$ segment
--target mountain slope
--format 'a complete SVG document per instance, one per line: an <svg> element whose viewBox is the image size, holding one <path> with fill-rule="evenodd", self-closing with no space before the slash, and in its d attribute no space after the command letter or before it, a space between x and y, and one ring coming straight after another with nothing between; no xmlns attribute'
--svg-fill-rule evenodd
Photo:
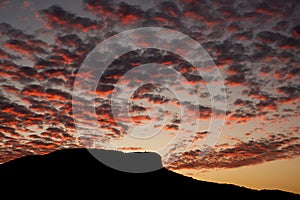
<svg viewBox="0 0 300 200"><path fill-rule="evenodd" d="M147 196L162 194L175 197L178 195L201 195L212 197L230 197L231 199L245 197L271 197L269 196L281 197L285 199L299 199L300 195L274 190L266 190L258 191L227 184L219 184L195 180L191 178L180 175L163 168L154 172L144 173L128 173L115 170L101 163L96 159L85 149L65 149L41 156L28 156L11 161L11 162L0 165L0 179L2 184L6 186L1 186L3 192L7 186L12 184L14 189L35 188L39 188L39 191L58 190L67 194L66 190L69 194L102 195L106 194L117 195L121 194L124 198L136 193L142 193ZM124 160L124 163L140 163L144 167L150 163L158 168L162 166L157 154L153 153L130 153L126 154L121 152L100 150L92 150L99 155L112 160ZM32 183L29 188L28 182ZM111 193L109 190L116 191Z"/></svg>

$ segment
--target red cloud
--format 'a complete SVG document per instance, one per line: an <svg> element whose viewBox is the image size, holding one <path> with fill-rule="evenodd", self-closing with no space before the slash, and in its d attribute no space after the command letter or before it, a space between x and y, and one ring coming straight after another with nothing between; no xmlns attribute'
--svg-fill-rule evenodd
<svg viewBox="0 0 300 200"><path fill-rule="evenodd" d="M164 130L173 130L177 131L179 129L178 125L172 124L173 125L168 125L164 126Z"/></svg>
<svg viewBox="0 0 300 200"><path fill-rule="evenodd" d="M118 150L125 151L139 151L144 150L144 148L138 147L120 147L122 148L118 148Z"/></svg>
<svg viewBox="0 0 300 200"><path fill-rule="evenodd" d="M39 97L44 97L45 93L45 88L41 87L43 86L37 85L29 85L27 86L23 89L21 93L24 95L28 96Z"/></svg>
<svg viewBox="0 0 300 200"><path fill-rule="evenodd" d="M67 102L65 101L71 100L71 96L70 94L59 90L53 89L47 89L45 92L45 98L47 98L49 100L60 101L62 101Z"/></svg>
<svg viewBox="0 0 300 200"><path fill-rule="evenodd" d="M8 93L16 93L16 94L20 92L19 89L14 86L4 85L0 86Z"/></svg>
<svg viewBox="0 0 300 200"><path fill-rule="evenodd" d="M147 115L140 115L138 116L131 116L127 117L119 116L117 117L118 121L123 122L121 123L125 123L132 122L132 121L136 123L142 123L142 121L148 121L152 119Z"/></svg>
<svg viewBox="0 0 300 200"><path fill-rule="evenodd" d="M91 93L103 98L103 97L107 97L108 95L112 94L114 90L114 86L110 85L98 85L98 86L95 92L91 92Z"/></svg>
<svg viewBox="0 0 300 200"><path fill-rule="evenodd" d="M55 5L47 9L39 11L38 19L47 21L46 22L46 27L49 28L58 28L70 30L75 30L79 31L88 32L92 30L97 30L101 29L102 25L98 22L94 20L92 20L88 18L79 17L71 13L70 13Z"/></svg>
<svg viewBox="0 0 300 200"><path fill-rule="evenodd" d="M200 150L192 150L183 154L180 159L171 164L168 168L173 169L201 169L224 168L232 168L253 165L269 161L280 159L290 159L300 155L299 153L300 151L299 138L296 137L288 138L284 135L283 138L278 137L274 137L270 139L265 138L257 141L240 142L233 146L220 146L221 148L209 151L206 155L203 155Z"/></svg>
<svg viewBox="0 0 300 200"><path fill-rule="evenodd" d="M113 18L117 17L117 13L114 8L117 6L115 5L113 5L113 1L93 0L84 0L85 5L88 10L95 14L105 18Z"/></svg>
<svg viewBox="0 0 300 200"><path fill-rule="evenodd" d="M264 118L267 113L266 112L262 112L258 114L244 113L234 113L230 114L227 118L227 120L229 123L234 121L234 122L239 124L240 123L245 123L249 121L249 120L260 119L264 120L266 118Z"/></svg>
<svg viewBox="0 0 300 200"><path fill-rule="evenodd" d="M200 14L195 11L185 11L183 15L186 17L191 18L195 20L202 20L200 21L204 20L204 16L198 15Z"/></svg>
<svg viewBox="0 0 300 200"><path fill-rule="evenodd" d="M298 25L294 27L293 26L292 33L294 36L294 37L299 39L300 37L300 25Z"/></svg>
<svg viewBox="0 0 300 200"><path fill-rule="evenodd" d="M25 55L32 56L36 54L45 54L46 52L43 48L39 47L35 47L23 41L19 40L10 40L6 42L5 41L4 47L15 51Z"/></svg>
<svg viewBox="0 0 300 200"><path fill-rule="evenodd" d="M69 35L60 36L56 36L56 38L55 38L58 43L58 44L70 47L74 47L78 48L84 45L83 41L75 34L67 34Z"/></svg>
<svg viewBox="0 0 300 200"><path fill-rule="evenodd" d="M17 117L24 117L32 112L30 111L26 108L27 107L16 105L9 105L11 106L2 109L2 113L7 113L13 115L15 115Z"/></svg>
<svg viewBox="0 0 300 200"><path fill-rule="evenodd" d="M141 18L137 15L132 14L128 14L121 17L121 19L122 24L126 25L131 24L137 23L135 22L137 21Z"/></svg>

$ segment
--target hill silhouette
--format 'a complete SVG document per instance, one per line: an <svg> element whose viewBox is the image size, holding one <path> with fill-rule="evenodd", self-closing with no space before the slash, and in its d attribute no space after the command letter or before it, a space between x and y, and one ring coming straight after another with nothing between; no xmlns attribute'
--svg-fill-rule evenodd
<svg viewBox="0 0 300 200"><path fill-rule="evenodd" d="M205 197L213 198L218 197L228 197L231 199L238 199L247 197L260 198L264 197L268 198L273 197L287 199L299 199L300 195L276 190L263 190L259 191L228 184L220 184L196 180L176 173L163 168L158 154L152 153L124 153L115 151L99 150L91 150L98 156L105 157L106 161L114 163L120 163L115 161L120 159L124 161L126 167L132 167L131 165L139 165L145 170L150 163L151 167L157 167L159 170L147 173L128 173L119 171L111 168L101 163L85 149L64 149L45 155L35 155L23 157L4 164L0 165L0 176L2 195L6 188L14 188L14 191L19 191L18 189L30 188L30 191L44 191L47 195L53 192L60 191L60 195L98 195L98 197L102 195L119 195L124 198L131 197L141 194L140 198L149 197L153 196L157 198L161 195L167 195L170 197L178 197L178 195Z"/></svg>

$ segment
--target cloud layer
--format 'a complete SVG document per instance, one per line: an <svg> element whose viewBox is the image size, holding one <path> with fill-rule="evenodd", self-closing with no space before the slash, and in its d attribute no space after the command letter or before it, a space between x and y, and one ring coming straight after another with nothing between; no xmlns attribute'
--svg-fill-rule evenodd
<svg viewBox="0 0 300 200"><path fill-rule="evenodd" d="M34 11L38 22L42 22L43 26L42 30L23 31L3 20L0 26L1 41L0 54L0 163L5 162L15 158L29 154L41 154L63 148L81 147L80 139L86 144L94 145L93 141L107 142L121 139L129 132L125 121L133 121L137 126L152 120L160 121L164 116L160 115L151 118L148 113L152 105L161 105L177 110L180 105L177 99L165 88L146 84L133 93L130 105L131 118L121 120L125 123L117 124L112 113L110 98L115 88L115 84L130 70L140 65L153 62L168 65L182 74L192 86L196 88L203 105L183 101L191 113L195 108L200 110L199 120L209 120L212 114L210 99L222 100L222 96L210 97L202 77L195 72L195 68L180 57L170 52L165 52L153 49L146 49L130 52L115 60L103 75L95 92L96 117L104 134L100 136L92 135L88 138L78 138L72 112L72 103L85 104L88 99L72 99L73 84L81 64L89 52L99 43L110 36L128 29L146 26L155 26L169 28L185 33L201 44L213 59L223 76L227 92L227 126L234 127L240 125L246 126L256 120L271 126L282 120L299 118L300 76L300 29L299 14L300 4L295 0L269 3L265 1L242 2L236 1L188 1L184 0L159 2L149 8L120 1L104 1L84 0L81 5L85 16L60 5L55 5ZM299 125L285 127L281 131L265 134L257 140L231 140L230 144L217 147L204 157L200 153L200 149L194 148L183 154L183 158L169 167L176 169L187 168L236 167L274 160L299 156ZM177 111L166 113L169 118L162 130L171 135L175 134L179 129L181 121ZM141 72L136 80L124 80L123 84L133 85L140 81L149 79L149 74ZM88 126L95 115L87 111L82 110L82 118ZM165 71L150 76L150 80L164 80L163 74L169 74ZM197 134L193 140L197 141L205 139L206 134ZM252 133L239 130L239 135L252 137ZM174 86L179 90L187 90L184 85L179 84ZM142 149L139 147L123 147L124 150ZM93 79L93 74L88 72L84 75ZM7 4L1 3L0 9L5 9ZM50 37L42 35L48 31ZM210 70L208 66L202 70ZM154 124L153 128L160 127Z"/></svg>

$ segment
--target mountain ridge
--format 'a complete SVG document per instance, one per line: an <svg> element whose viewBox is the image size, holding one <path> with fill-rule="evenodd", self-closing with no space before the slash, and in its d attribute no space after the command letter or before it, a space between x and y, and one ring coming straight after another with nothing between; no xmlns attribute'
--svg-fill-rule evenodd
<svg viewBox="0 0 300 200"><path fill-rule="evenodd" d="M87 193L87 191L94 193L100 188L107 190L113 188L122 193L134 190L138 192L150 193L148 189L154 189L155 193L165 193L176 196L179 194L200 194L212 197L227 196L232 198L248 196L249 197L268 197L272 196L277 197L281 197L287 199L300 199L300 195L279 190L255 190L229 184L223 184L201 181L185 176L181 175L163 168L147 173L130 173L118 171L107 166L96 159L90 152L97 153L102 156L115 154L115 158L120 159L120 157L128 162L137 163L135 159L142 156L144 160L155 161L154 166L158 167L162 167L161 161L157 160L159 154L147 152L131 153L126 153L115 151L91 149L65 149L42 155L33 155L22 157L0 165L0 178L1 182L12 183L18 183L26 186L26 180L30 180L31 182L38 183L37 187L42 185L46 188L52 187L51 182L54 182L56 186L61 185L61 187L80 188L80 193Z"/></svg>

